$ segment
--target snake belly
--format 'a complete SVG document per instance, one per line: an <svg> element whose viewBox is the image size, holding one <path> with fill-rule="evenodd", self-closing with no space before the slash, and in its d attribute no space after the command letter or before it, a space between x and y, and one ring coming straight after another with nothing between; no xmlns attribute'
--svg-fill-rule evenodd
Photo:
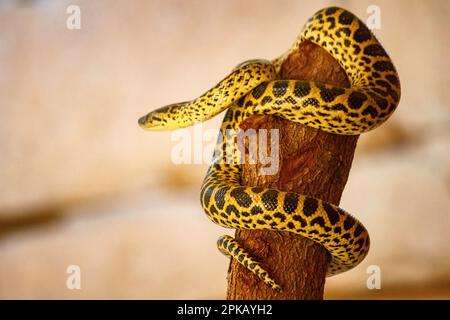
<svg viewBox="0 0 450 320"><path fill-rule="evenodd" d="M363 22L345 9L331 7L320 10L308 20L297 40L289 51L273 61L259 60L248 61L236 67L233 72L211 89L196 99L159 108L139 119L140 126L148 130L170 130L189 126L208 119L227 109L220 131L213 158L201 188L201 204L205 212L212 221L224 227L236 229L261 229L291 232L310 239L324 246L332 257L327 270L327 277L338 274L357 266L368 253L370 243L368 231L355 217L333 204L306 195L267 188L242 186L240 182L241 165L239 160L241 156L237 147L237 135L229 132L238 132L240 123L250 116L257 114L273 115L331 133L343 135L355 135L374 129L386 121L395 110L400 100L400 84L397 72L390 58L376 38ZM304 41L309 41L323 48L337 60L349 78L351 87L346 88L299 80L276 80L276 75L284 59ZM218 247L221 252L234 258L276 291L282 291L280 287L259 262L254 260L231 236L224 236L218 239Z"/></svg>

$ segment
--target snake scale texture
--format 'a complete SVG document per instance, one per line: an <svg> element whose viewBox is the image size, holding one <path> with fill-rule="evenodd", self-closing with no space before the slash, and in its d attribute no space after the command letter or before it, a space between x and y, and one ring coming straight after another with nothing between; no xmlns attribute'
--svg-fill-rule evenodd
<svg viewBox="0 0 450 320"><path fill-rule="evenodd" d="M227 130L238 131L240 123L251 115L275 115L288 120L339 135L357 135L378 127L395 111L400 99L400 81L394 65L382 46L363 22L345 9L331 7L320 10L308 20L295 43L289 51L272 61L260 60L251 60L238 65L233 72L211 89L196 99L161 107L140 118L139 125L146 130L170 130L190 126L209 119L227 109L221 128L213 159L201 188L201 204L209 219L224 227L236 229L262 229L291 232L310 239L323 245L332 256L327 271L327 276L339 274L358 265L368 253L370 242L367 230L356 218L337 206L306 195L266 188L242 186L240 182L241 164L237 160L241 156L236 145L236 135L227 137ZM349 79L352 87L346 88L299 80L277 80L276 75L286 57L304 41L309 41L321 47L337 60ZM221 252L234 258L276 291L282 291L280 287L263 267L261 263L256 261L230 236L223 236L218 241L218 247ZM234 161L225 160L228 155Z"/></svg>

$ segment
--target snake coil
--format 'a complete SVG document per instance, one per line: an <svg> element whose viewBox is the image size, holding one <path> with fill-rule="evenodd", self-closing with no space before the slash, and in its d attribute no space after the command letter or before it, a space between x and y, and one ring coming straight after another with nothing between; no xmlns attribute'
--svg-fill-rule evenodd
<svg viewBox="0 0 450 320"><path fill-rule="evenodd" d="M293 232L322 244L332 257L326 276L338 274L357 266L368 253L370 242L367 230L356 218L333 204L305 195L273 189L242 186L240 182L241 165L237 160L240 156L236 144L236 136L227 137L226 130L237 132L242 121L254 114L276 115L285 119L339 135L356 135L376 128L389 118L396 108L400 99L400 84L397 72L391 60L379 42L365 24L351 13L341 8L331 7L320 10L309 19L292 48L282 56L272 61L260 60L251 60L238 65L233 72L206 93L195 99L162 107L151 112L139 119L140 126L147 130L169 130L186 127L209 119L227 109L220 131L220 136L215 148L213 159L201 188L201 204L208 217L214 222L224 227L236 229L262 229ZM348 76L352 87L346 88L299 80L276 80L276 75L286 57L304 41L309 41L323 48L337 60ZM218 239L218 247L221 252L234 258L276 291L282 291L280 287L259 262L255 261L231 236L224 236ZM235 161L224 161L230 154Z"/></svg>

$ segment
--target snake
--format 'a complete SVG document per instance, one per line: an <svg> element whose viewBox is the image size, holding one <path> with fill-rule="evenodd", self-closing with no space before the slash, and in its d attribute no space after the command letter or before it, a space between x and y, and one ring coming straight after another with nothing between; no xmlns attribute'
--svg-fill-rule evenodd
<svg viewBox="0 0 450 320"><path fill-rule="evenodd" d="M243 62L214 87L195 99L167 105L150 112L137 121L144 130L157 131L184 128L205 121L226 110L210 165L201 187L200 198L201 206L211 221L227 228L246 230L267 230L289 232L305 237L323 246L331 256L325 276L333 276L354 268L365 258L369 251L370 241L368 231L357 218L334 204L307 195L270 188L241 185L242 163L238 161L241 154L236 146L238 134L230 136L229 132L239 132L239 125L252 115L272 115L336 135L358 135L378 127L392 115L400 102L400 84L399 77L391 59L370 29L356 16L343 8L329 7L318 11L307 21L293 45L287 52L272 60L256 59ZM322 48L336 60L345 72L350 82L350 87L340 87L311 81L276 79L284 60L303 43L309 41ZM217 247L222 253L233 258L274 290L281 293L282 289L261 262L256 260L232 237L227 235L218 238Z"/></svg>

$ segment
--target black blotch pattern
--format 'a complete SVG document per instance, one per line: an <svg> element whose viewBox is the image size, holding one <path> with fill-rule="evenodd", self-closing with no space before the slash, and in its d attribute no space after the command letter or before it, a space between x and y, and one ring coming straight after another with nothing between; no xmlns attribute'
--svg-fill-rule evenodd
<svg viewBox="0 0 450 320"><path fill-rule="evenodd" d="M387 92L384 90L380 88L374 87L372 90L377 93L381 96L383 96L387 95Z"/></svg>
<svg viewBox="0 0 450 320"><path fill-rule="evenodd" d="M367 64L369 64L371 61L371 59L367 57L361 57L361 60Z"/></svg>
<svg viewBox="0 0 450 320"><path fill-rule="evenodd" d="M342 118L338 117L333 117L332 120L340 123L342 122ZM334 124L330 124L330 125L335 127L335 125Z"/></svg>
<svg viewBox="0 0 450 320"><path fill-rule="evenodd" d="M252 188L251 190L255 193L260 193L265 190L263 189L265 188L260 187L252 187Z"/></svg>
<svg viewBox="0 0 450 320"><path fill-rule="evenodd" d="M297 101L291 96L287 96L289 97L285 98L285 101L290 104L293 105L295 105Z"/></svg>
<svg viewBox="0 0 450 320"><path fill-rule="evenodd" d="M319 100L318 100L315 98L306 98L308 99L304 100L303 104L306 108L306 106L311 106L318 107L319 105ZM306 116L306 113L305 114Z"/></svg>
<svg viewBox="0 0 450 320"><path fill-rule="evenodd" d="M283 204L283 208L286 213L291 214L295 212L297 208L298 204L298 200L299 198L297 194L295 193L287 193L285 196Z"/></svg>
<svg viewBox="0 0 450 320"><path fill-rule="evenodd" d="M204 188L203 197L204 207L208 207L210 202L210 199L213 193L214 187L212 186L205 189Z"/></svg>
<svg viewBox="0 0 450 320"><path fill-rule="evenodd" d="M255 215L263 213L263 210L258 206L254 206L250 211L252 215Z"/></svg>
<svg viewBox="0 0 450 320"><path fill-rule="evenodd" d="M261 105L264 105L271 102L273 100L272 97L268 96L265 96L261 101Z"/></svg>
<svg viewBox="0 0 450 320"><path fill-rule="evenodd" d="M339 21L341 24L348 25L352 23L353 19L354 18L352 14L346 11L343 11L339 17Z"/></svg>
<svg viewBox="0 0 450 320"><path fill-rule="evenodd" d="M304 97L308 95L310 93L311 89L311 88L308 82L304 81L298 81L295 83L294 90L294 95L298 97Z"/></svg>
<svg viewBox="0 0 450 320"><path fill-rule="evenodd" d="M362 105L367 99L367 96L364 94L360 92L355 91L351 93L348 99L348 103L350 108L356 110L354 109L359 109Z"/></svg>
<svg viewBox="0 0 450 320"><path fill-rule="evenodd" d="M378 44L373 44L364 48L364 54L371 56L386 56L386 53L382 46Z"/></svg>
<svg viewBox="0 0 450 320"><path fill-rule="evenodd" d="M339 8L335 7L329 7L331 8L327 8L325 12L326 15L330 15L335 13Z"/></svg>
<svg viewBox="0 0 450 320"><path fill-rule="evenodd" d="M341 37L342 36L341 33L343 33L346 37L347 35L347 37L351 35L351 31L350 28L344 27L340 27L342 28L337 29L335 33L337 37Z"/></svg>
<svg viewBox="0 0 450 320"><path fill-rule="evenodd" d="M268 85L268 82L263 82L265 83L262 83L252 90L252 94L255 99L259 99L262 96L266 89Z"/></svg>
<svg viewBox="0 0 450 320"><path fill-rule="evenodd" d="M349 237L352 236L348 233L344 233L346 234L342 235L342 238L347 239L347 240L351 238Z"/></svg>
<svg viewBox="0 0 450 320"><path fill-rule="evenodd" d="M366 107L362 112L362 115L370 115L373 119L377 117L378 115L378 113L376 109L372 106L370 106Z"/></svg>
<svg viewBox="0 0 450 320"><path fill-rule="evenodd" d="M310 216L315 213L318 207L318 202L316 199L308 197L305 197L304 203L303 206L303 211L306 216Z"/></svg>
<svg viewBox="0 0 450 320"><path fill-rule="evenodd" d="M224 120L222 121L231 121L233 117L233 111L232 109L228 109L224 117Z"/></svg>
<svg viewBox="0 0 450 320"><path fill-rule="evenodd" d="M220 215L222 217L226 219L228 218L228 213L227 213L223 211L222 212Z"/></svg>
<svg viewBox="0 0 450 320"><path fill-rule="evenodd" d="M275 210L277 206L278 192L274 190L267 190L262 196L262 201L265 208L270 211Z"/></svg>
<svg viewBox="0 0 450 320"><path fill-rule="evenodd" d="M314 226L316 224L317 224L322 227L325 225L325 222L323 218L321 217L317 217L315 218L311 221L311 225Z"/></svg>
<svg viewBox="0 0 450 320"><path fill-rule="evenodd" d="M354 40L361 43L362 42L369 40L371 38L371 34L369 30L364 24L360 23L360 25L358 29L355 32L353 36Z"/></svg>
<svg viewBox="0 0 450 320"><path fill-rule="evenodd" d="M284 80L277 80L273 85L272 91L274 96L277 97L282 97L286 93L288 86L288 81Z"/></svg>
<svg viewBox="0 0 450 320"><path fill-rule="evenodd" d="M348 230L354 225L355 221L352 217L349 216L345 219L344 224L344 229L347 230Z"/></svg>
<svg viewBox="0 0 450 320"><path fill-rule="evenodd" d="M354 244L358 246L358 248L362 248L364 243L364 239L359 239L359 240L355 242L356 243Z"/></svg>
<svg viewBox="0 0 450 320"><path fill-rule="evenodd" d="M391 89L388 90L389 96L390 94L395 101L399 101L399 97L397 93L395 93L397 92ZM396 106L395 104L391 104L390 108L392 112L394 110Z"/></svg>
<svg viewBox="0 0 450 320"><path fill-rule="evenodd" d="M323 206L325 211L331 224L333 225L337 223L338 222L340 217L339 216L338 212L329 204L325 202L324 201Z"/></svg>
<svg viewBox="0 0 450 320"><path fill-rule="evenodd" d="M335 18L333 17L328 17L327 20L327 22L331 23L330 24L329 28L332 29L334 29L336 25L335 20Z"/></svg>
<svg viewBox="0 0 450 320"><path fill-rule="evenodd" d="M359 54L361 50L360 46L355 44L352 46L354 50L354 54Z"/></svg>
<svg viewBox="0 0 450 320"><path fill-rule="evenodd" d="M239 211L234 205L230 204L228 205L227 206L225 210L227 212L225 213L232 214L230 213L239 214Z"/></svg>
<svg viewBox="0 0 450 320"><path fill-rule="evenodd" d="M377 61L373 64L373 68L376 70L381 72L386 71L393 71L395 70L393 65L391 62L387 61Z"/></svg>
<svg viewBox="0 0 450 320"><path fill-rule="evenodd" d="M274 215L274 217L280 219L281 222L284 222L286 220L286 216L282 213L280 212L276 212Z"/></svg>
<svg viewBox="0 0 450 320"><path fill-rule="evenodd" d="M322 99L326 102L331 102L338 96L344 93L345 91L344 89L335 87L332 88L320 87L320 94Z"/></svg>
<svg viewBox="0 0 450 320"><path fill-rule="evenodd" d="M245 192L245 188L243 187L237 187L231 191L230 195L235 198L236 201L239 205L240 206L247 208L251 205L252 201L251 197Z"/></svg>
<svg viewBox="0 0 450 320"><path fill-rule="evenodd" d="M228 186L225 186L216 191L215 195L214 196L216 204L219 209L223 209L225 204L225 195L229 188Z"/></svg>
<svg viewBox="0 0 450 320"><path fill-rule="evenodd" d="M387 100L381 97L375 93L370 93L370 95L375 101L378 106L381 110L385 110L387 108L388 104Z"/></svg>
<svg viewBox="0 0 450 320"><path fill-rule="evenodd" d="M399 81L397 77L394 75L387 75L386 78L390 83L396 86L400 85L399 84Z"/></svg>
<svg viewBox="0 0 450 320"><path fill-rule="evenodd" d="M213 215L217 215L218 213L218 211L214 205L213 203L209 209L210 213Z"/></svg>
<svg viewBox="0 0 450 320"><path fill-rule="evenodd" d="M386 81L382 80L378 79L380 80L376 80L376 84L384 87L387 89L391 89L391 85Z"/></svg>
<svg viewBox="0 0 450 320"><path fill-rule="evenodd" d="M358 237L364 230L363 226L360 224L359 223L355 229L354 234L355 237Z"/></svg>
<svg viewBox="0 0 450 320"><path fill-rule="evenodd" d="M307 222L301 217L303 216L298 215L294 215L293 218L293 220L300 222L301 226L301 227L305 227L307 224Z"/></svg>
<svg viewBox="0 0 450 320"><path fill-rule="evenodd" d="M347 112L347 110L346 106L340 103L334 105L330 108L333 110L338 111L342 111Z"/></svg>
<svg viewBox="0 0 450 320"><path fill-rule="evenodd" d="M235 121L238 121L240 116L241 116L241 112L238 110L236 110L234 114L234 117Z"/></svg>

